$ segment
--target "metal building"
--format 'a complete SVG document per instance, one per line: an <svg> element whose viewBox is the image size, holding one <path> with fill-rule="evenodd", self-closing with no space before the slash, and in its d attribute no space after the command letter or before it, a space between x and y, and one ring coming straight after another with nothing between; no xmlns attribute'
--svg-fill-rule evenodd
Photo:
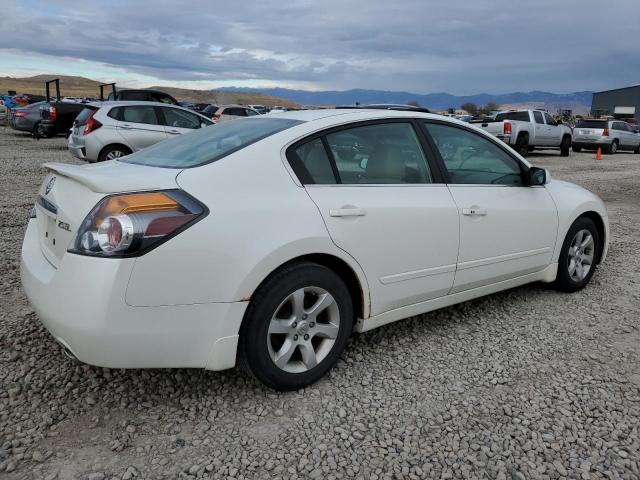
<svg viewBox="0 0 640 480"><path fill-rule="evenodd" d="M640 85L593 93L591 111L591 115L595 117L611 115L617 118L640 118Z"/></svg>

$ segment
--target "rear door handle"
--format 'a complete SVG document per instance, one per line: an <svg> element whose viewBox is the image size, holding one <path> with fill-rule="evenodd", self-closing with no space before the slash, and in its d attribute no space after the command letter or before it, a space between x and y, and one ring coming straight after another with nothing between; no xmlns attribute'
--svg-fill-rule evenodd
<svg viewBox="0 0 640 480"><path fill-rule="evenodd" d="M481 208L477 207L471 207L469 208L464 208L462 209L462 213L463 215L472 216L484 216L487 214L486 209Z"/></svg>
<svg viewBox="0 0 640 480"><path fill-rule="evenodd" d="M359 216L364 216L365 213L364 209L356 208L343 208L339 209L330 209L329 213L331 217L338 217Z"/></svg>
<svg viewBox="0 0 640 480"><path fill-rule="evenodd" d="M168 130L167 132L171 134L180 134L180 132L176 130Z"/></svg>
<svg viewBox="0 0 640 480"><path fill-rule="evenodd" d="M134 127L124 124L126 125L120 125L120 128L128 130L131 129L135 128Z"/></svg>

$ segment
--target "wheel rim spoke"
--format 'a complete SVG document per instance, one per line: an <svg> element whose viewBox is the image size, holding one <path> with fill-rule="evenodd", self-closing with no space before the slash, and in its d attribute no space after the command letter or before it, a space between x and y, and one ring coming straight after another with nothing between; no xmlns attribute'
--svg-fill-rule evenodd
<svg viewBox="0 0 640 480"><path fill-rule="evenodd" d="M292 293L290 297L291 304L294 317L299 320L303 317L304 313L304 303L305 293L304 289L299 289Z"/></svg>
<svg viewBox="0 0 640 480"><path fill-rule="evenodd" d="M591 235L587 235L586 238L584 238L580 245L581 248L585 249L590 246L593 242L593 238Z"/></svg>
<svg viewBox="0 0 640 480"><path fill-rule="evenodd" d="M582 263L588 265L592 265L593 263L593 254L589 254L591 255L584 255L582 261Z"/></svg>
<svg viewBox="0 0 640 480"><path fill-rule="evenodd" d="M292 332L291 321L282 319L273 319L270 323L268 333L271 334L287 334Z"/></svg>
<svg viewBox="0 0 640 480"><path fill-rule="evenodd" d="M313 330L314 335L324 338L334 339L338 337L339 327L336 325L330 323L328 324L316 324Z"/></svg>
<svg viewBox="0 0 640 480"><path fill-rule="evenodd" d="M300 345L300 350L302 355L302 359L305 366L309 369L314 368L317 364L317 358L316 353L311 343L310 342L305 344Z"/></svg>
<svg viewBox="0 0 640 480"><path fill-rule="evenodd" d="M575 273L576 269L576 261L573 259L572 259L569 264L569 273L572 277Z"/></svg>
<svg viewBox="0 0 640 480"><path fill-rule="evenodd" d="M334 303L334 298L327 292L319 297L316 303L309 309L306 312L309 317L315 319L323 311Z"/></svg>
<svg viewBox="0 0 640 480"><path fill-rule="evenodd" d="M286 339L282 346L275 355L274 361L277 366L281 368L284 368L291 358L297 347L298 346L289 339Z"/></svg>

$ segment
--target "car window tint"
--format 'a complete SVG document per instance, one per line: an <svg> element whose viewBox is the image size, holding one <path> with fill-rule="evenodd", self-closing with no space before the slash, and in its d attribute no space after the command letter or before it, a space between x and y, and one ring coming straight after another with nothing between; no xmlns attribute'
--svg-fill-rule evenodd
<svg viewBox="0 0 640 480"><path fill-rule="evenodd" d="M336 180L329 158L324 147L321 139L318 138L301 145L296 148L290 158L290 163L295 173L303 184L335 184Z"/></svg>
<svg viewBox="0 0 640 480"><path fill-rule="evenodd" d="M547 124L549 125L553 125L556 123L552 117L548 113L544 113L544 116Z"/></svg>
<svg viewBox="0 0 640 480"><path fill-rule="evenodd" d="M123 107L115 107L111 109L108 111L107 116L116 120L120 120L122 117L122 113Z"/></svg>
<svg viewBox="0 0 640 480"><path fill-rule="evenodd" d="M233 108L228 108L224 109L223 113L224 115L239 116L246 116L245 111L245 109L232 107Z"/></svg>
<svg viewBox="0 0 640 480"><path fill-rule="evenodd" d="M255 111L250 109L245 109L246 116L254 116L259 114Z"/></svg>
<svg viewBox="0 0 640 480"><path fill-rule="evenodd" d="M544 121L542 113L538 111L533 111L535 122L538 124L544 124Z"/></svg>
<svg viewBox="0 0 640 480"><path fill-rule="evenodd" d="M150 106L127 106L123 107L122 120L126 122L157 125L159 124L154 107Z"/></svg>
<svg viewBox="0 0 640 480"><path fill-rule="evenodd" d="M510 185L522 185L522 173L518 162L501 148L491 141L477 134L464 129L440 124L425 124L434 141L446 166L452 184L487 184Z"/></svg>
<svg viewBox="0 0 640 480"><path fill-rule="evenodd" d="M528 111L520 111L516 112L508 112L498 113L495 118L498 121L508 120L521 121L528 121L530 120Z"/></svg>
<svg viewBox="0 0 640 480"><path fill-rule="evenodd" d="M201 127L201 123L205 123L207 122L196 115L176 108L163 108L163 110L166 125L171 127L196 129Z"/></svg>
<svg viewBox="0 0 640 480"><path fill-rule="evenodd" d="M326 135L326 139L336 164L341 183L346 184L412 184L431 183L432 179L424 154L412 125L408 123L387 123L361 126L344 130Z"/></svg>

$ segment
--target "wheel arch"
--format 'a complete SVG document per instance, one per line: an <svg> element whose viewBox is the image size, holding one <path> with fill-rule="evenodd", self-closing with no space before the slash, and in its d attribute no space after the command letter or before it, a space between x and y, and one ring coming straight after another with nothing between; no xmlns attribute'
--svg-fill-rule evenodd
<svg viewBox="0 0 640 480"><path fill-rule="evenodd" d="M600 247L597 253L597 258L596 263L601 263L602 258L605 251L605 244L606 246L608 241L607 234L607 230L603 219L599 213L593 210L590 210L585 212L578 216L574 222L579 218L586 217L593 221L596 226L598 232L598 236L600 240Z"/></svg>
<svg viewBox="0 0 640 480"><path fill-rule="evenodd" d="M98 154L97 161L100 161L100 159L105 151L110 148L118 146L123 147L131 153L133 153L133 149L124 143L122 142L114 142L106 145L101 148Z"/></svg>

